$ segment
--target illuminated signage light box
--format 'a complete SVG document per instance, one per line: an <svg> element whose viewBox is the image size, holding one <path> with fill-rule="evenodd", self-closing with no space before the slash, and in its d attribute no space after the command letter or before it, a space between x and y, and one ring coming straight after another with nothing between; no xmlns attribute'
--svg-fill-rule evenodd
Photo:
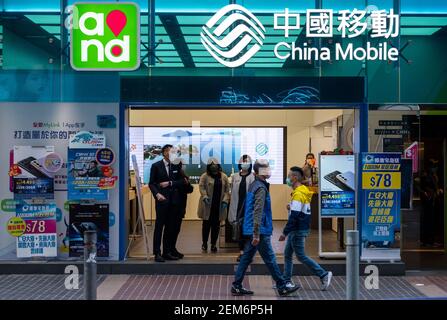
<svg viewBox="0 0 447 320"><path fill-rule="evenodd" d="M275 184L283 184L284 174L284 127L260 127L254 128L238 127L131 127L129 134L131 155L135 154L139 167L143 169L143 182L148 184L152 164L162 159L161 150L162 146L171 143L186 166L185 171L193 183L198 183L199 178L206 170L207 161L211 157L217 158L220 162L224 173L229 176L233 173L238 171L238 161L242 155L247 154L252 158L253 162L257 159L267 159L272 169L272 175L268 182Z"/></svg>

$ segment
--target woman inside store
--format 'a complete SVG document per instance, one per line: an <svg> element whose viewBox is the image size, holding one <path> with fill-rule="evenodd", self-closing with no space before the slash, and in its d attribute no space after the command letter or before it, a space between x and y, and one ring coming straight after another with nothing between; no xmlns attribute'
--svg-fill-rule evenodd
<svg viewBox="0 0 447 320"><path fill-rule="evenodd" d="M206 171L200 178L199 183L199 188L201 196L199 201L198 212L198 217L203 220L202 227L202 251L206 252L208 249L208 242L210 231L211 233L211 252L216 253L217 251L217 243L221 221L225 221L227 214L227 210L230 197L229 191L230 187L228 177L223 173L219 161L215 158L210 158L208 161Z"/></svg>
<svg viewBox="0 0 447 320"><path fill-rule="evenodd" d="M306 159L302 169L304 173L304 177L303 184L307 186L311 186L317 184L317 172L316 161L315 157L313 153L309 153L306 155Z"/></svg>
<svg viewBox="0 0 447 320"><path fill-rule="evenodd" d="M233 233L238 242L240 253L237 260L239 262L244 249L245 242L242 236L242 229L245 207L245 202L247 191L250 185L255 179L254 173L252 171L252 159L247 155L243 155L240 159L238 164L239 172L232 175L231 188L231 198L228 216L228 220L233 226Z"/></svg>

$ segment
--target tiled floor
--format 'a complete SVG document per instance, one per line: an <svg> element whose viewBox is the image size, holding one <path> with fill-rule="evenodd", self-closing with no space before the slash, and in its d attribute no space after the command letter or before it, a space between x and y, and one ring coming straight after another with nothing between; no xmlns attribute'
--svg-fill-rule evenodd
<svg viewBox="0 0 447 320"><path fill-rule="evenodd" d="M245 286L255 291L255 295L251 297L233 297L230 293L230 288L233 277L220 275L106 275L100 275L98 279L98 299L107 300L229 300L283 299L306 300L336 300L345 298L345 277L338 276L334 277L330 290L323 292L319 290L319 279L315 277L295 277L294 281L303 287L291 296L286 298L279 297L273 287L272 279L268 276L249 275L245 279ZM78 290L67 290L64 285L65 275L0 275L0 300L7 300L15 299L24 300L78 300L83 298L82 276L79 282L80 286ZM447 299L447 275L431 275L427 276L383 277L379 279L379 289L367 290L364 285L365 278L361 278L360 289L360 299L374 300L393 299Z"/></svg>

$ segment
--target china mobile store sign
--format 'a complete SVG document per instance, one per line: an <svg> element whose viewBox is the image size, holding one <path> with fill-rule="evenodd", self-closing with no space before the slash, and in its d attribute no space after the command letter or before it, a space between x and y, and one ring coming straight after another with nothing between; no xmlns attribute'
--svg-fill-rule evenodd
<svg viewBox="0 0 447 320"><path fill-rule="evenodd" d="M309 9L304 13L295 13L287 8L282 12L273 14L273 30L283 32L284 39L290 39L290 41L282 41L275 44L273 53L276 58L284 61L288 59L306 61L313 61L317 60L326 61L340 60L375 61L397 61L399 56L399 50L389 43L390 39L398 37L400 28L400 17L392 10L380 10L375 7L363 10L356 9L335 11L331 9ZM232 4L222 8L203 26L201 34L201 42L210 54L219 62L228 67L238 67L249 61L262 47L269 36L266 28L256 15L240 5ZM310 43L315 44L319 42L313 40L333 38L349 40L364 36L369 36L365 46L363 44L355 46L352 42L345 45L336 41L333 46L311 46ZM300 46L296 40L299 35L304 35L306 40ZM306 20L302 24L302 19ZM374 40L374 44L370 41Z"/></svg>

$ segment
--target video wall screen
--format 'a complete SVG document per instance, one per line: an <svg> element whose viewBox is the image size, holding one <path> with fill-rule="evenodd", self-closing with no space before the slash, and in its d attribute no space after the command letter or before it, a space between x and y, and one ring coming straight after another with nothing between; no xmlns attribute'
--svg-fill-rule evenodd
<svg viewBox="0 0 447 320"><path fill-rule="evenodd" d="M284 165L285 161L284 144L285 129L281 127L131 127L129 134L131 159L132 155L136 155L138 166L144 183L148 184L152 164L162 159L161 149L164 144L172 144L178 154L184 161L186 174L190 177L192 183L198 183L200 177L206 170L206 165L209 158L213 157L219 160L223 170L228 176L238 171L238 161L242 155L247 154L254 160L259 159L267 159L270 163L272 174L269 182L275 184L283 184L284 178ZM132 162L129 169L133 169Z"/></svg>

